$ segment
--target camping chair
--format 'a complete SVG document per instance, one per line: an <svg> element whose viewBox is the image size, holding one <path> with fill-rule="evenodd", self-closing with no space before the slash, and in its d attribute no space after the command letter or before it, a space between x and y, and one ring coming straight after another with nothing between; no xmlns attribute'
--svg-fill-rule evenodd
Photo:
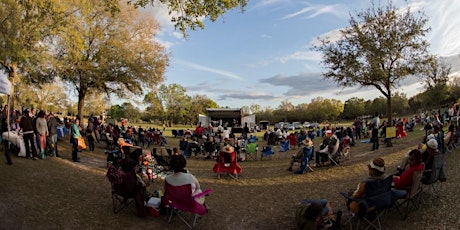
<svg viewBox="0 0 460 230"><path fill-rule="evenodd" d="M288 140L283 140L279 142L280 146L279 152L285 152L289 150L290 145L290 141Z"/></svg>
<svg viewBox="0 0 460 230"><path fill-rule="evenodd" d="M204 196L212 192L212 190L206 190L203 192L196 195L192 196L192 192L191 185L187 184L179 186L173 186L165 181L165 189L164 195L162 199L163 204L168 210L168 223L171 223L172 217L173 215L177 215L191 230L196 225L196 221L199 215L204 215L207 211L207 207L197 202L195 198ZM193 213L192 222L188 221L187 220L183 212Z"/></svg>
<svg viewBox="0 0 460 230"><path fill-rule="evenodd" d="M274 155L275 152L273 151L271 146L269 145L265 146L264 146L261 153L261 160L263 160L263 158L266 158L270 156Z"/></svg>
<svg viewBox="0 0 460 230"><path fill-rule="evenodd" d="M427 163L431 165L425 165L425 167L422 176L422 190L425 191L429 189L430 189L433 194L437 197L439 197L439 194L442 186L442 182L446 182L446 171L445 173L446 167L446 154L438 153L437 155L433 156L433 160L434 161ZM436 183L439 182L441 183Z"/></svg>
<svg viewBox="0 0 460 230"><path fill-rule="evenodd" d="M295 173L301 174L306 172L307 170L314 171L312 167L308 164L311 162L313 162L313 158L315 151L314 146L313 146L310 148L303 147L303 156L300 163L300 169Z"/></svg>
<svg viewBox="0 0 460 230"><path fill-rule="evenodd" d="M238 174L241 173L242 169L239 165L238 166L236 152L229 153L223 152L221 151L219 154L219 158L218 162L214 165L213 170L218 175L218 179L220 179L221 172L222 173L224 173L228 175L232 178L234 179L238 179Z"/></svg>
<svg viewBox="0 0 460 230"><path fill-rule="evenodd" d="M173 129L174 130L170 130L172 131L172 135L175 137L177 137L179 135L177 130Z"/></svg>
<svg viewBox="0 0 460 230"><path fill-rule="evenodd" d="M393 180L393 176L389 176L382 180L367 181L365 186L364 197L360 199L355 199L351 197L346 193L341 192L340 194L347 199L347 206L349 211L349 206L350 202L354 201L358 203L359 207L359 211L354 215L348 215L350 218L345 222L349 224L351 230L356 223L356 229L360 229L360 225L362 221L368 225L366 229L370 228L379 229L383 229L385 226L385 218L388 211L392 206L394 202L394 194L391 190L391 184Z"/></svg>
<svg viewBox="0 0 460 230"><path fill-rule="evenodd" d="M158 155L157 152L157 148L153 148L151 152L151 154L154 158L156 163L155 166L155 168L159 170L160 172L163 171L168 171L170 168L170 162L165 159L164 159L162 155Z"/></svg>
<svg viewBox="0 0 460 230"><path fill-rule="evenodd" d="M180 129L182 130L178 130L178 135L179 137L183 137L184 135L184 130Z"/></svg>
<svg viewBox="0 0 460 230"><path fill-rule="evenodd" d="M406 189L406 195L396 200L395 207L399 214L401 214L401 219L404 220L408 217L408 213L411 205L415 210L418 209L417 203L419 203L417 201L420 197L420 193L422 190L422 186L421 182L422 178L422 172L424 171L414 171L413 174L412 184L411 187ZM404 208L403 205L406 205L404 213L401 212L400 207Z"/></svg>
<svg viewBox="0 0 460 230"><path fill-rule="evenodd" d="M255 143L249 143L247 144L245 149L246 159L253 159L253 160L257 161L257 158L258 146L257 142L253 142Z"/></svg>
<svg viewBox="0 0 460 230"><path fill-rule="evenodd" d="M106 175L108 179L111 184L112 191L111 192L113 211L115 214L119 212L126 207L130 206L134 202L135 198L135 194L133 190L125 189L128 188L133 188L125 183L132 183L128 180L124 179L123 172L119 169L112 165L110 165Z"/></svg>

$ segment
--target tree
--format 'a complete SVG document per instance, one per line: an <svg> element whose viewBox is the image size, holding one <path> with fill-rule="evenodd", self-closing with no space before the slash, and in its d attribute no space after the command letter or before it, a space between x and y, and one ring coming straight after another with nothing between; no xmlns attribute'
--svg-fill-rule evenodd
<svg viewBox="0 0 460 230"><path fill-rule="evenodd" d="M66 19L69 26L62 28L62 32L53 41L57 51L56 54L58 63L55 67L60 78L75 89L78 99L78 117L83 116L83 106L87 94L104 92L108 95L115 94L123 99L132 94L141 95L144 89L151 89L163 80L164 70L168 63L168 59L164 49L159 43L153 40L158 27L152 20L139 15L138 11L131 6L121 7L119 12L114 13L107 11L103 2L95 0L89 1L78 1L73 5L69 5L69 12L73 12Z"/></svg>
<svg viewBox="0 0 460 230"><path fill-rule="evenodd" d="M451 66L448 66L447 64L440 60L434 60L431 62L427 64L429 65L426 65L427 69L425 72L426 74L424 78L423 77L424 83L426 88L433 88L438 85L446 85L449 80L449 75L451 70Z"/></svg>
<svg viewBox="0 0 460 230"><path fill-rule="evenodd" d="M342 114L342 118L349 119L353 119L360 116L365 115L365 103L364 99L355 97L352 97L346 101L344 105L344 109Z"/></svg>
<svg viewBox="0 0 460 230"><path fill-rule="evenodd" d="M158 92L159 98L161 99L162 105L165 111L169 126L172 126L172 123L176 123L182 120L186 114L188 106L190 101L188 96L185 94L186 90L184 87L177 84L172 84L167 86L163 84L159 87Z"/></svg>
<svg viewBox="0 0 460 230"><path fill-rule="evenodd" d="M204 29L203 19L207 18L214 22L222 15L233 8L240 7L242 10L246 5L248 0L217 0L209 1L187 0L183 1L169 0L131 0L127 2L136 5L144 7L149 4L154 7L160 4L164 4L168 7L171 20L174 24L175 28L180 30L185 37L187 36L187 29L195 30L196 28ZM112 0L104 0L110 4L114 4Z"/></svg>
<svg viewBox="0 0 460 230"><path fill-rule="evenodd" d="M61 7L60 1L30 0L19 1L15 0L2 0L0 4L0 69L5 70L9 77L9 80L15 85L18 76L22 76L26 81L34 83L49 80L46 76L52 75L51 60L48 47L44 46L44 42L52 36L56 32L56 28L62 25L64 13ZM14 93L14 86L12 92L12 96Z"/></svg>
<svg viewBox="0 0 460 230"><path fill-rule="evenodd" d="M321 39L321 44L313 48L322 53L324 58L322 62L328 70L324 73L324 77L332 80L345 87L359 85L363 87L374 87L382 93L387 101L387 114L388 120L392 121L392 93L400 81L410 75L417 75L423 72L423 66L433 60L427 50L429 44L424 38L430 28L424 28L427 20L422 14L416 15L412 13L409 8L403 12L397 9L390 1L386 7L377 7L373 2L372 7L357 14L357 18L351 17L349 27L341 30L341 38L334 42L327 39Z"/></svg>

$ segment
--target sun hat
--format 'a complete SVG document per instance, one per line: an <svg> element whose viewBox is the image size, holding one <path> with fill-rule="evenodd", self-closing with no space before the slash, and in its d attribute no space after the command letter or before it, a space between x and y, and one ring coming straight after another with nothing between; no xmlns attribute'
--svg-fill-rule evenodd
<svg viewBox="0 0 460 230"><path fill-rule="evenodd" d="M303 140L302 143L304 145L307 147L309 147L313 146L313 143L310 138L307 138Z"/></svg>
<svg viewBox="0 0 460 230"><path fill-rule="evenodd" d="M235 151L234 149L235 148L229 145L226 145L222 150L222 152L231 153Z"/></svg>
<svg viewBox="0 0 460 230"><path fill-rule="evenodd" d="M368 166L370 167L368 168L371 168L383 173L385 172L385 163L383 159L381 158L376 158L372 160L371 160Z"/></svg>
<svg viewBox="0 0 460 230"><path fill-rule="evenodd" d="M428 141L432 139L436 139L435 138L434 134L431 134L427 136L426 139Z"/></svg>
<svg viewBox="0 0 460 230"><path fill-rule="evenodd" d="M436 149L438 148L438 144L436 140L435 139L431 139L427 142L427 146L432 149Z"/></svg>

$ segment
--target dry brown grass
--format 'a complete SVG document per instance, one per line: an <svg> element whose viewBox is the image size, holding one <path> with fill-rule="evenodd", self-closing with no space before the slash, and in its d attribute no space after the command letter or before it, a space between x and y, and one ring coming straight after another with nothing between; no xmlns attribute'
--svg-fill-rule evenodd
<svg viewBox="0 0 460 230"><path fill-rule="evenodd" d="M212 171L214 161L189 159L188 168L200 181L203 188L210 188L215 191L206 199L212 211L199 220L196 229L294 229L294 212L297 203L306 198L325 198L332 202L334 209L344 209L344 199L337 193L354 188L359 181L366 176L366 165L369 159L381 155L386 161L388 173L393 172L403 153L417 144L421 137L421 132L409 133L409 138L403 142L399 141L390 148L383 147L377 151L370 151L370 144L360 143L352 149L352 160L343 162L341 166L316 169L303 175L296 175L286 170L291 152L287 153L277 153L271 160L242 162L243 171L237 181L224 177L218 180ZM168 229L187 229L177 218L169 225L165 216L156 217L138 218L129 209L113 215L110 192L110 185L105 177L105 157L102 152L104 145L99 143L95 153L81 152L82 163L74 163L70 161L70 151L68 141L62 140L59 145L62 158L50 158L34 161L13 157L14 165L8 166L2 157L0 168L1 181L0 196L0 229L140 229L145 228ZM432 198L426 201L419 210L412 212L406 221L401 221L397 215L393 213L388 217L387 229L458 229L460 222L455 210L459 206L458 183L459 171L458 167L459 151L454 151L448 155L448 180L444 185L440 198ZM149 187L150 191L163 188L162 182L158 181ZM170 138L171 146L177 146L178 139ZM319 141L315 140L317 147Z"/></svg>

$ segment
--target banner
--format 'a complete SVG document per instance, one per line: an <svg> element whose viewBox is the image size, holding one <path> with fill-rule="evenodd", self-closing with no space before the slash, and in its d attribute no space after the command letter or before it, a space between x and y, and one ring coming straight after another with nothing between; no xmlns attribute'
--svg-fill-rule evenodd
<svg viewBox="0 0 460 230"><path fill-rule="evenodd" d="M3 70L0 70L0 93L8 95L10 95L11 91L11 83L8 78L8 77Z"/></svg>

